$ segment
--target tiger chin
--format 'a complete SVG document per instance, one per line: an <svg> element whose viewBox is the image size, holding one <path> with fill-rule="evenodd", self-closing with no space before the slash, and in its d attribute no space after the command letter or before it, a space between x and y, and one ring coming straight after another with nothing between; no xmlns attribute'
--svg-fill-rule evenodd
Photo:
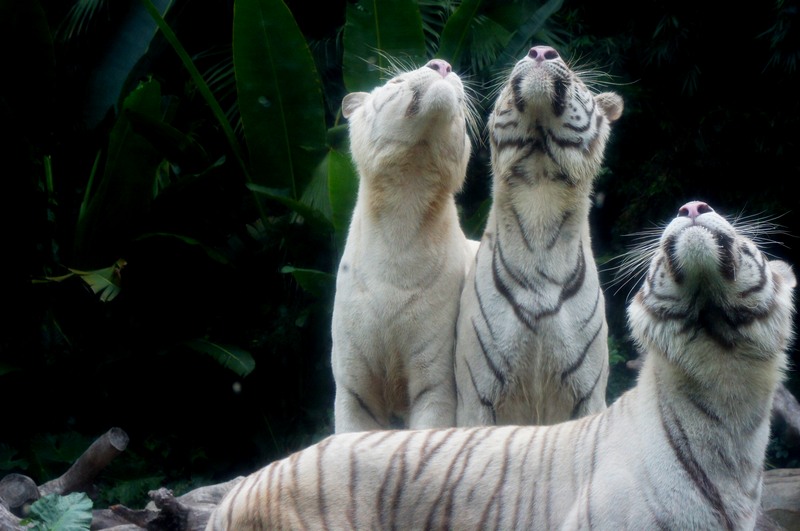
<svg viewBox="0 0 800 531"><path fill-rule="evenodd" d="M495 426L422 430L375 431L334 435L250 475L237 483L211 516L207 530L292 529L652 529L753 529L759 509L765 451L769 437L771 401L784 373L793 332L795 274L787 263L768 259L754 243L703 202L695 201L685 204L650 251L649 272L628 307L629 327L645 359L635 386L602 412L551 426Z"/></svg>
<svg viewBox="0 0 800 531"><path fill-rule="evenodd" d="M338 270L332 320L332 366L336 387L334 419L336 433L387 428L398 424L413 428L452 426L455 422L455 396L453 369L455 322L466 271L478 244L467 240L460 226L454 196L463 185L471 149L467 128L470 105L461 80L446 61L435 58L419 69L400 73L374 91L349 93L343 100L342 110L349 123L351 154L359 174L359 190L343 255Z"/></svg>
<svg viewBox="0 0 800 531"><path fill-rule="evenodd" d="M505 424L553 424L603 410L606 406L605 391L609 371L605 303L591 246L588 215L593 182L600 169L612 122L621 116L624 101L612 91L594 95L552 47L536 46L515 65L497 99L488 123L493 177L492 205L476 260L465 283L457 329L456 376L458 397L457 426Z"/></svg>

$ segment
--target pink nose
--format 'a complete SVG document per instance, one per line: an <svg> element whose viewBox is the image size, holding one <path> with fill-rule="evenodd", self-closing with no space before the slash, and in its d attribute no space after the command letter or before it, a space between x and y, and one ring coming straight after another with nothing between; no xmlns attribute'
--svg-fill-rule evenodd
<svg viewBox="0 0 800 531"><path fill-rule="evenodd" d="M713 212L713 210L707 203L700 201L691 201L680 207L678 214L679 217L688 217L693 220L703 213Z"/></svg>
<svg viewBox="0 0 800 531"><path fill-rule="evenodd" d="M533 46L529 51L528 56L538 62L542 62L546 60L554 60L559 58L559 54L554 48L547 46Z"/></svg>
<svg viewBox="0 0 800 531"><path fill-rule="evenodd" d="M443 78L447 76L452 70L451 65L447 62L443 60L439 59L433 59L426 64L426 66L432 69L440 74Z"/></svg>

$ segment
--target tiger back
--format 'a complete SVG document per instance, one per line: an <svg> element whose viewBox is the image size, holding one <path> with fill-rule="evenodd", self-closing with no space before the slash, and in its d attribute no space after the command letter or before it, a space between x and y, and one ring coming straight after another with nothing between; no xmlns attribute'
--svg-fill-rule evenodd
<svg viewBox="0 0 800 531"><path fill-rule="evenodd" d="M550 424L600 411L606 406L605 393L608 371L607 327L604 300L593 255L588 220L593 181L600 169L611 125L621 115L623 102L615 92L593 95L553 48L538 45L516 64L497 99L489 121L493 181L492 204L476 260L466 281L457 328L456 376L458 396L457 425L462 426L501 424Z"/></svg>
<svg viewBox="0 0 800 531"><path fill-rule="evenodd" d="M616 531L623 529L704 529L753 530L760 503L765 452L769 436L771 403L787 362L786 352L793 340L795 274L785 262L769 260L753 242L703 202L686 203L649 250L649 273L628 307L629 328L645 358L636 386L600 413L549 426L490 426L447 429L376 431L335 435L245 477L228 493L209 520L207 531L266 529L584 529Z"/></svg>
<svg viewBox="0 0 800 531"><path fill-rule="evenodd" d="M351 155L359 173L359 190L343 255L338 269L332 321L332 366L336 389L334 413L336 432L386 428L399 420L402 425L414 428L452 426L455 421L455 396L453 372L454 331L460 295L468 265L477 244L468 242L460 227L454 197L463 184L471 148L467 130L468 100L461 81L447 62L435 58L419 69L400 73L374 91L347 94L342 103L343 114L349 121Z"/></svg>

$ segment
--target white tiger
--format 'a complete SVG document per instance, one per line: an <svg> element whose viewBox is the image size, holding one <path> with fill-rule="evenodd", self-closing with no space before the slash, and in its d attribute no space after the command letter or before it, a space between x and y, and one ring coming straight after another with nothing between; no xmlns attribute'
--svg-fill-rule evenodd
<svg viewBox="0 0 800 531"><path fill-rule="evenodd" d="M783 378L787 350L793 338L795 275L785 262L768 260L756 245L703 202L689 202L680 209L679 215L667 226L657 246L652 246L649 273L627 309L631 333L646 354L637 384L601 413L549 426L497 426L420 430L376 431L335 435L245 477L228 493L209 520L207 531L265 529L588 529L600 530L701 529L753 530L760 503L764 457L770 430L770 409L774 391Z"/></svg>
<svg viewBox="0 0 800 531"><path fill-rule="evenodd" d="M336 433L386 428L399 419L412 428L451 426L455 423L455 395L453 371L453 351L459 299L467 268L477 248L477 242L468 242L459 224L454 195L463 185L471 149L466 123L470 104L461 81L447 62L436 58L417 70L401 73L370 93L359 92L347 94L342 103L343 114L349 121L351 153L360 177L358 196L338 272L332 320L332 365L336 388L334 417Z"/></svg>
<svg viewBox="0 0 800 531"><path fill-rule="evenodd" d="M492 206L474 266L470 270L461 301L461 310L457 324L456 379L458 397L457 426L504 424L551 424L600 411L606 407L605 392L609 368L605 304L591 247L588 219L593 182L601 165L612 122L620 117L624 102L615 92L593 95L553 48L537 45L515 65L496 102L488 124L491 145L493 180Z"/></svg>

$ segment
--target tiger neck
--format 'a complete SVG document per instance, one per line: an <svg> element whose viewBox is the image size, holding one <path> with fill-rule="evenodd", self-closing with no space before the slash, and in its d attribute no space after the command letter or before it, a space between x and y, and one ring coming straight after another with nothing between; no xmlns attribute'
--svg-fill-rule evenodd
<svg viewBox="0 0 800 531"><path fill-rule="evenodd" d="M517 189L507 189L496 195L488 226L493 228L505 241L507 237L520 238L524 245L519 245L516 250L527 260L545 259L560 251L567 251L572 259L575 246L582 242L587 245L590 239L588 218L590 207L589 197L576 197L569 201L560 201L555 194L533 187L521 187Z"/></svg>
<svg viewBox="0 0 800 531"><path fill-rule="evenodd" d="M369 221L368 226L372 228L370 232L392 247L414 245L435 244L435 235L439 234L443 236L453 229L453 221L457 219L454 195L443 179L420 185L423 180L431 180L430 176L406 174L393 174L381 175L371 180L373 184L365 184L359 199L360 207Z"/></svg>
<svg viewBox="0 0 800 531"><path fill-rule="evenodd" d="M779 381L779 369L764 362L753 362L750 367L742 368L743 360L707 371L701 379L693 376L663 354L651 352L647 355L639 381L643 388L648 389L647 394L654 397L661 429L665 430L676 452L683 456L692 454L709 473L718 472L722 475L756 475L760 478L770 427L770 414L774 393Z"/></svg>

